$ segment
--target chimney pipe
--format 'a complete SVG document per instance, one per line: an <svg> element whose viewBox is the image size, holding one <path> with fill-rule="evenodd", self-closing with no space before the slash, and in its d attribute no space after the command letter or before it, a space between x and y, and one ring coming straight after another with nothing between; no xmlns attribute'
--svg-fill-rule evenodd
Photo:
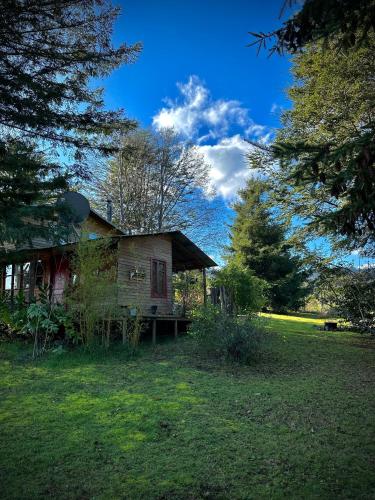
<svg viewBox="0 0 375 500"><path fill-rule="evenodd" d="M111 199L107 199L107 218L108 222L112 222L112 201Z"/></svg>

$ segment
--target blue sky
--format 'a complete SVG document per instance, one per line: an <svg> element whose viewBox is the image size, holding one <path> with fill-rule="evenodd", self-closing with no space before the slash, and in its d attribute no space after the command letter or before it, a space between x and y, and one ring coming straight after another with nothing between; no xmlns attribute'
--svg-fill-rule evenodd
<svg viewBox="0 0 375 500"><path fill-rule="evenodd" d="M162 105L164 97L177 98L176 82L187 82L191 75L196 75L206 84L214 99L238 100L249 110L254 121L262 124L277 125L277 117L270 113L272 105L285 103L284 90L290 80L287 58L274 56L270 59L264 51L257 57L255 48L247 48L246 44L251 40L247 31L270 30L280 25L278 17L283 0L228 0L224 1L202 0L175 1L165 0L121 0L122 13L115 26L114 42L125 40L129 43L141 41L144 47L138 60L133 66L125 66L116 72L106 81L107 103L111 106L124 106L129 115L141 121L143 125L148 125Z"/></svg>
<svg viewBox="0 0 375 500"><path fill-rule="evenodd" d="M113 37L115 44L125 41L130 44L141 41L144 49L136 62L118 69L104 82L106 105L111 108L124 108L127 116L136 119L142 127L174 126L185 138L197 144L210 165L210 177L217 190L218 195L225 201L223 216L224 222L232 214L229 205L245 182L249 172L244 159L247 147L242 138L247 137L267 141L274 128L279 125L280 110L289 106L285 90L291 82L289 57L274 55L270 58L265 50L258 55L255 47L245 47L253 39L248 35L249 31L270 31L279 26L281 21L279 15L284 0L188 0L184 2L176 0L121 0L122 13L116 23ZM289 17L290 10L284 14Z"/></svg>
<svg viewBox="0 0 375 500"><path fill-rule="evenodd" d="M138 1L122 0L122 13L115 26L114 38L115 44L125 39L126 43L142 42L143 50L136 63L130 66L124 66L112 74L105 84L107 105L111 107L124 107L128 116L138 120L141 126L173 126L186 138L200 145L202 152L212 167L212 177L220 194L228 201L234 196L237 189L243 185L248 170L242 158L247 147L241 138L245 136L261 139L277 126L280 108L288 105L284 90L290 82L289 63L286 57L274 56L270 59L265 51L258 55L255 47L245 47L252 40L247 31L272 30L280 24L279 16L282 0L222 1L205 0L171 1L142 0Z"/></svg>
<svg viewBox="0 0 375 500"><path fill-rule="evenodd" d="M210 177L218 192L228 206L250 173L243 158L248 147L241 137L252 137L258 140L265 140L273 127L277 127L280 107L287 105L285 89L290 81L289 63L286 57L274 56L270 59L265 51L258 55L255 47L245 47L252 40L247 31L272 30L280 24L279 16L282 0L268 1L235 1L191 0L185 2L165 0L158 2L154 0L121 0L122 13L115 26L113 43L117 44L124 40L128 43L142 42L143 50L135 64L122 67L105 80L105 101L108 107L125 109L127 116L137 119L141 126L174 126L185 138L197 143L210 166ZM222 217L231 216L228 207Z"/></svg>

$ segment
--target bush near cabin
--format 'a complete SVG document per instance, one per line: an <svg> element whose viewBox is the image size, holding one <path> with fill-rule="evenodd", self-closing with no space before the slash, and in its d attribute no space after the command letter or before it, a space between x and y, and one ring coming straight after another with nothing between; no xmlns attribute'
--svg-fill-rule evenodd
<svg viewBox="0 0 375 500"><path fill-rule="evenodd" d="M267 337L259 322L255 317L245 316L235 316L229 315L222 311L217 307L210 304L196 309L193 314L193 320L189 328L189 334L193 339L199 352L206 356L215 358L249 364L260 356L265 341Z"/></svg>
<svg viewBox="0 0 375 500"><path fill-rule="evenodd" d="M235 313L246 314L257 312L263 308L266 302L266 293L268 286L265 280L255 276L251 270L240 263L236 261L230 261L227 265L218 271L212 281L213 286L224 286L230 297L233 303Z"/></svg>

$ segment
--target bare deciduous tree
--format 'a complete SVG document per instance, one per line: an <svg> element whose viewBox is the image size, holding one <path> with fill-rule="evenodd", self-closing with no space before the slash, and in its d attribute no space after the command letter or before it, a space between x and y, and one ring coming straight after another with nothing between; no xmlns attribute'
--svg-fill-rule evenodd
<svg viewBox="0 0 375 500"><path fill-rule="evenodd" d="M219 216L219 202L213 198L214 192L210 187L209 167L195 146L184 143L173 129L164 129L158 132L141 130L130 133L123 138L121 150L115 158L100 168L94 182L94 204L100 210L105 211L105 201L110 198L113 203L113 220L117 225L130 234L142 232L154 232L180 229L186 231L197 243L223 232L223 224L216 223Z"/></svg>

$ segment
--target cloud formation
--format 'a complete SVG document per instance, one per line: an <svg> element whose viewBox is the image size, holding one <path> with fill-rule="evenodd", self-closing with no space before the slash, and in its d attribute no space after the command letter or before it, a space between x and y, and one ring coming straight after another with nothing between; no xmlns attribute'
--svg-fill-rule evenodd
<svg viewBox="0 0 375 500"><path fill-rule="evenodd" d="M238 134L221 140L217 144L200 146L199 150L203 155L208 164L211 166L210 171L211 182L218 193L224 198L230 200L234 198L239 190L245 185L246 180L251 174L246 162L246 154L250 148L248 144Z"/></svg>
<svg viewBox="0 0 375 500"><path fill-rule="evenodd" d="M210 177L211 183L222 197L229 199L233 199L238 191L244 184L250 173L245 160L245 155L250 147L242 138L251 138L263 143L269 141L270 133L265 126L257 124L252 120L248 109L242 106L239 101L222 99L214 100L205 84L196 76L190 76L187 83L177 83L180 95L176 100L166 99L165 104L153 118L153 126L158 129L168 127L172 127L185 138L196 143L210 166Z"/></svg>
<svg viewBox="0 0 375 500"><path fill-rule="evenodd" d="M180 98L175 101L167 99L166 104L153 118L153 125L157 128L172 127L187 138L192 139L198 139L199 141L211 139L216 139L224 136L232 125L236 125L245 128L251 124L248 115L248 110L242 107L240 102L236 100L213 100L207 88L201 80L196 76L190 76L187 83L176 83L180 93Z"/></svg>

